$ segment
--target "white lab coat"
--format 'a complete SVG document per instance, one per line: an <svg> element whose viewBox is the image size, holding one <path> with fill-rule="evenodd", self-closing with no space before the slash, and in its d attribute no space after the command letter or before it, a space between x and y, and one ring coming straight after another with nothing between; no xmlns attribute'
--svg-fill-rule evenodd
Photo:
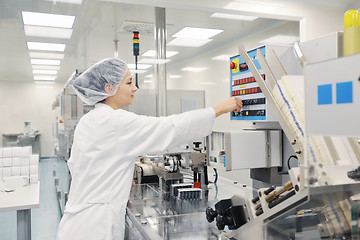
<svg viewBox="0 0 360 240"><path fill-rule="evenodd" d="M157 118L137 115L121 109L115 110L108 105L99 103L95 105L95 109L83 116L76 127L71 155L68 164L72 177L69 198L58 231L57 240L122 240L124 237L126 204L129 196L133 174L135 158L140 155L160 152L172 147L177 146L210 134L215 117L215 111L211 108L201 109L167 117Z"/></svg>

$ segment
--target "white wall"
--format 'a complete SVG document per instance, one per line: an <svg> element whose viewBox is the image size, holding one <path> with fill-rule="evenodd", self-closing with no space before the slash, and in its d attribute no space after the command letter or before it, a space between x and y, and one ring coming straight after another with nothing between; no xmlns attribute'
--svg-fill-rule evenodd
<svg viewBox="0 0 360 240"><path fill-rule="evenodd" d="M322 11L316 9L312 9L304 12L305 18L300 21L300 34L301 42L310 40L335 31L343 31L343 18L345 11L343 9Z"/></svg>
<svg viewBox="0 0 360 240"><path fill-rule="evenodd" d="M52 109L52 104L55 100L55 96L61 91L63 84L54 84L49 87L33 83L21 82L14 82L0 81L0 110L1 114L0 121L0 134L10 134L24 132L24 121L30 121L32 128L39 130L40 134L41 153L41 157L45 157L54 156L54 148L53 125L55 118L55 113ZM2 137L1 139L1 147L2 145Z"/></svg>

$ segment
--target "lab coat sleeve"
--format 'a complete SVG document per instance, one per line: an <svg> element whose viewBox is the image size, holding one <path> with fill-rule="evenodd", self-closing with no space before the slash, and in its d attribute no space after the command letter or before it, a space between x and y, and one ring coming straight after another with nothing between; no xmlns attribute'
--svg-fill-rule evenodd
<svg viewBox="0 0 360 240"><path fill-rule="evenodd" d="M119 129L128 137L127 146L123 146L128 149L128 153L133 156L137 156L145 154L162 152L176 146L178 146L208 135L211 134L213 123L214 123L215 115L213 108L206 108L204 109L194 110L179 114L166 117L153 117L141 116L134 114L131 116L132 121L126 125L123 129ZM121 137L122 133L119 134Z"/></svg>

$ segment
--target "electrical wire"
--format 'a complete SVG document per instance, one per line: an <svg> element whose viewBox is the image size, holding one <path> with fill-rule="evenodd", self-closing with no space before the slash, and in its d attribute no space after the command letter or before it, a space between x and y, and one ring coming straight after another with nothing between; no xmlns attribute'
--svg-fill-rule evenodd
<svg viewBox="0 0 360 240"><path fill-rule="evenodd" d="M290 164L291 157L292 158L294 158L298 160L298 157L296 155L292 155L288 158L287 162L288 170L290 170L291 169Z"/></svg>

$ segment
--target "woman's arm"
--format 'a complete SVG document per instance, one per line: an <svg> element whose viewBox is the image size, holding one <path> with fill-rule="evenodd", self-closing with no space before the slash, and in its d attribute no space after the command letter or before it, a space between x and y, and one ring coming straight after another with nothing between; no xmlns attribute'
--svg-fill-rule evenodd
<svg viewBox="0 0 360 240"><path fill-rule="evenodd" d="M227 113L233 111L238 112L242 108L243 104L241 99L236 97L232 97L223 102L214 106L213 106L216 116L217 117L225 113Z"/></svg>

